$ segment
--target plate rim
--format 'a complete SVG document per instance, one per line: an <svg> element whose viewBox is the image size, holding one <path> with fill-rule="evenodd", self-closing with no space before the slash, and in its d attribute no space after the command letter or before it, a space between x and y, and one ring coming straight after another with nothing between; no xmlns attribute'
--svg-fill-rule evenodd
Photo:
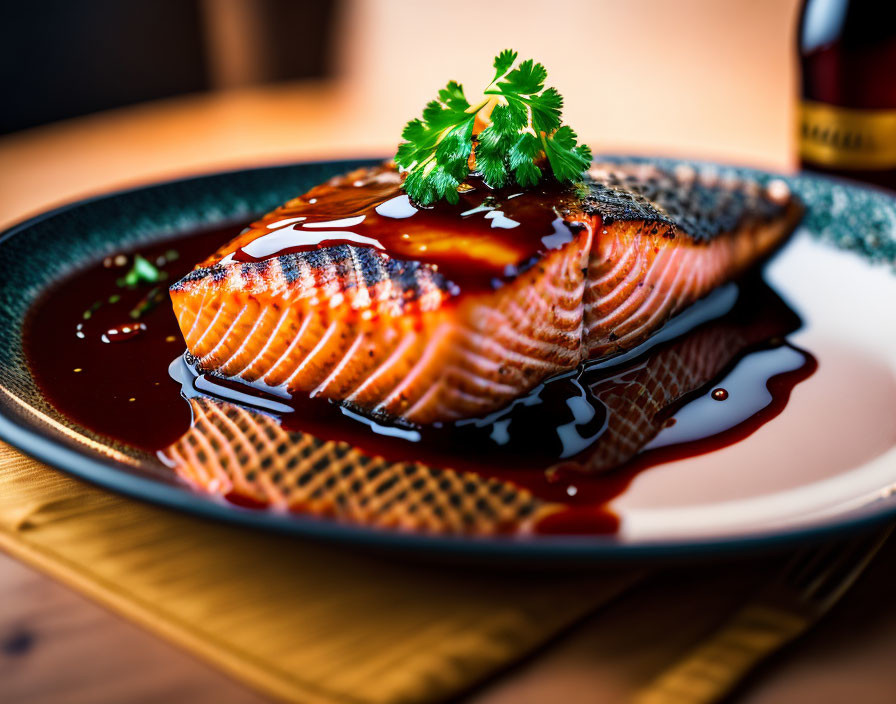
<svg viewBox="0 0 896 704"><path fill-rule="evenodd" d="M544 535L484 536L444 535L382 528L300 514L255 511L231 505L215 497L202 494L186 484L170 483L123 471L119 462L90 455L58 442L53 436L18 420L0 403L0 439L29 456L71 476L120 495L206 519L302 538L306 537L351 546L382 548L390 551L435 552L440 556L517 562L524 558L545 562L606 563L666 559L690 559L728 554L777 550L835 535L870 529L896 516L896 493L881 498L845 515L789 526L777 526L737 534L621 542L612 535ZM142 191L219 177L232 177L253 172L302 167L330 167L380 163L382 159L363 157L328 160L303 160L210 171L113 190L65 203L18 221L0 232L0 246L16 235L44 221L81 207ZM788 177L770 171L715 162L612 154L597 157L733 168L746 173ZM869 191L896 200L896 195L855 181L802 171L797 175L830 182L849 188Z"/></svg>

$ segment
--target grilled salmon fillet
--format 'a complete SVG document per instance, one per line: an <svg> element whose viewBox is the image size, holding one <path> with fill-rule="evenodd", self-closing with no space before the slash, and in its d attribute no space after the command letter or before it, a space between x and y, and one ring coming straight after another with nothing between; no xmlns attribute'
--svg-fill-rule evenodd
<svg viewBox="0 0 896 704"><path fill-rule="evenodd" d="M400 175L389 166L358 170L327 182L266 215L170 288L172 303L189 352L199 370L252 383L278 394L310 394L350 404L371 414L421 424L451 421L493 412L553 374L572 369L585 360L630 349L658 330L669 318L771 254L796 227L802 208L781 182L764 189L756 183L724 179L688 168L668 172L646 164L595 166L583 184L570 189L518 194L472 188L450 214L415 207L400 191Z"/></svg>

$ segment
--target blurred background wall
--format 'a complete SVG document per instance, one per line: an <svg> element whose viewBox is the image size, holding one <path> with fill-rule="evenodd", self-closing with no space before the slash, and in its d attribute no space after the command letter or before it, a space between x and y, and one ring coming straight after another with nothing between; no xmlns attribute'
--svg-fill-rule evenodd
<svg viewBox="0 0 896 704"><path fill-rule="evenodd" d="M0 2L0 82L5 100L0 115L0 160L9 176L0 182L0 220L9 221L57 202L126 185L217 169L301 159L390 155L403 127L450 78L462 81L472 99L489 78L492 57L508 46L547 65L550 82L566 96L565 118L596 151L688 156L783 169L795 165L796 29L799 0L341 0L21 0Z"/></svg>
<svg viewBox="0 0 896 704"><path fill-rule="evenodd" d="M0 133L143 101L199 91L219 90L248 85L327 76L338 3L309 0L29 0L0 3L0 82L8 98L0 115Z"/></svg>
<svg viewBox="0 0 896 704"><path fill-rule="evenodd" d="M495 51L510 46L547 64L551 80L567 96L567 121L599 148L685 152L755 161L755 145L774 132L784 152L790 137L796 0L557 0L548 3L517 0L345 0L338 2L303 0L36 0L4 3L0 20L0 66L7 100L0 119L0 133L127 104L198 91L230 90L242 86L311 79L340 82L369 122L368 132L386 144L397 139L403 121L417 113L442 83L453 77L473 88L482 84Z"/></svg>

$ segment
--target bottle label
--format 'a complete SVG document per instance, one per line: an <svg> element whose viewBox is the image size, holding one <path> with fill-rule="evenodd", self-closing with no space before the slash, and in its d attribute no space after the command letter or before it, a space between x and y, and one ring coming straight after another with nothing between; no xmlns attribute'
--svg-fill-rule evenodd
<svg viewBox="0 0 896 704"><path fill-rule="evenodd" d="M799 125L799 149L802 160L820 165L848 169L885 169L896 168L896 110L871 110L853 109L809 101L803 101L800 106Z"/></svg>

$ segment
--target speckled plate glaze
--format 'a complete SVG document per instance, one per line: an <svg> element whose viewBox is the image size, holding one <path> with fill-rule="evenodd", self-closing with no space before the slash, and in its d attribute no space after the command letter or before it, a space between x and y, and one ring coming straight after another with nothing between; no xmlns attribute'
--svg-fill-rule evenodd
<svg viewBox="0 0 896 704"><path fill-rule="evenodd" d="M780 545L864 526L896 516L896 280L896 197L872 189L806 174L786 179L807 205L809 212L799 233L767 267L766 278L807 323L791 340L817 356L820 370L796 389L785 412L743 441L713 453L662 465L642 474L611 506L621 519L621 531L609 536L450 537L387 530L308 516L245 509L193 491L155 457L108 441L78 426L48 404L29 373L22 351L22 326L27 309L43 290L66 274L117 250L151 243L216 224L251 219L330 176L373 161L307 163L222 173L175 181L86 200L41 215L0 234L0 256L5 263L0 281L0 437L23 451L73 475L127 495L208 517L305 536L469 558L581 562L684 556ZM776 176L757 171L702 164L699 169L717 169L720 176L750 177L764 182ZM659 160L663 167L683 162Z"/></svg>

